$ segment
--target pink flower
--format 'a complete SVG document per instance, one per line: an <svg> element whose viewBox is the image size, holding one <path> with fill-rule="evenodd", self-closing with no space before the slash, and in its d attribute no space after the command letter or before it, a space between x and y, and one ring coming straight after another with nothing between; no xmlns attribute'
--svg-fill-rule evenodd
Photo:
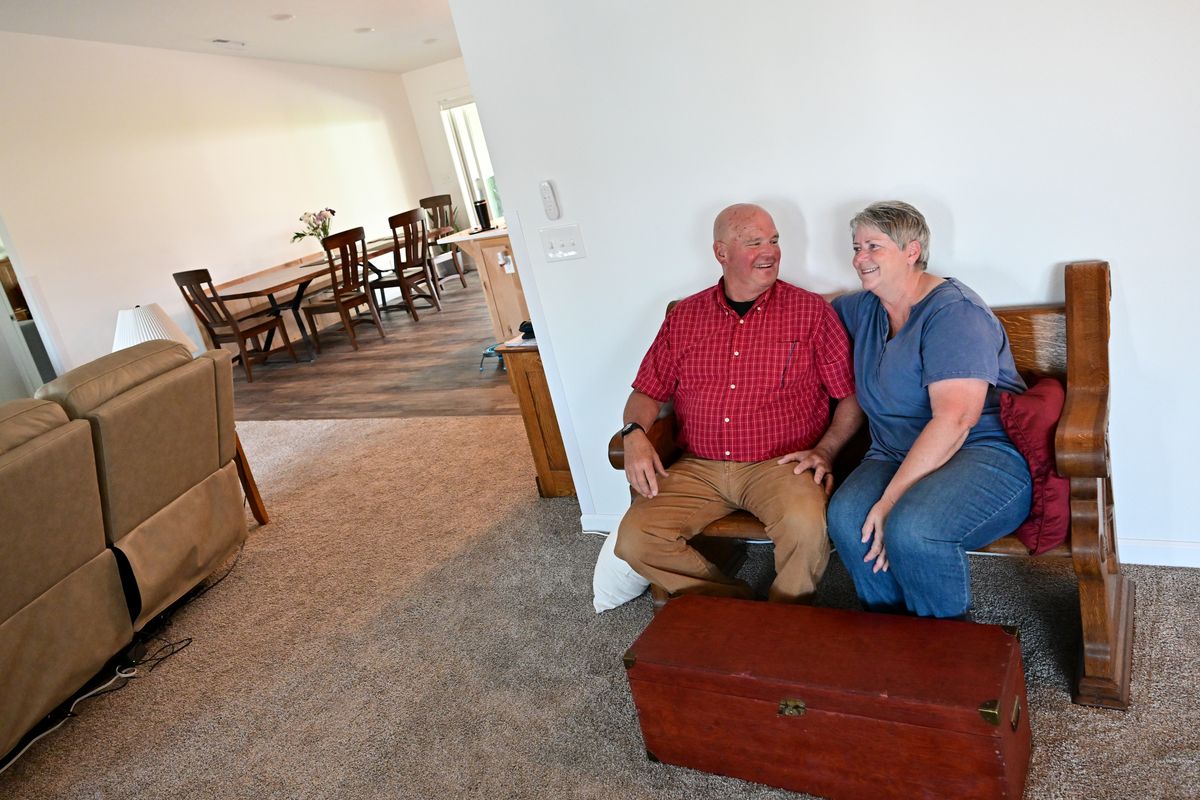
<svg viewBox="0 0 1200 800"><path fill-rule="evenodd" d="M293 242L301 240L307 237L323 238L329 235L330 221L336 212L330 208L325 208L315 212L304 212L299 219L304 225L305 230L293 234Z"/></svg>

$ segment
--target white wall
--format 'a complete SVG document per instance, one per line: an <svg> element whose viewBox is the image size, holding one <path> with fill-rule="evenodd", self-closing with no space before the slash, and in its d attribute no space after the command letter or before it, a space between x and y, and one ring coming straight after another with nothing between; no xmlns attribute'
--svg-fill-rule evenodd
<svg viewBox="0 0 1200 800"><path fill-rule="evenodd" d="M462 49L518 242L514 241L538 336L554 342L548 366L555 403L571 421L572 475L587 488L583 526L610 528L629 502L624 480L606 463L605 446L666 301L713 283L719 274L709 247L711 217L721 206L740 199L762 202L774 213L784 238L784 278L821 290L852 287L846 220L870 200L899 197L925 211L933 228L933 272L959 277L996 305L1061 299L1061 264L1071 260L1105 257L1113 266L1111 444L1122 555L1128 560L1200 566L1200 530L1191 500L1200 438L1190 408L1198 388L1192 342L1183 328L1200 292L1189 241L1197 218L1200 163L1193 146L1200 123L1200 53L1191 42L1200 19L1194 3L1166 0L1142 3L1023 0L1002 4L813 0L797 4L765 0L572 3L526 0L519 14L487 0L450 0ZM536 184L546 178L557 181L566 222L579 222L589 258L550 265L539 255L537 228L545 225Z"/></svg>
<svg viewBox="0 0 1200 800"><path fill-rule="evenodd" d="M309 66L6 33L0 33L0 104L5 118L0 133L0 214L6 222L16 267L59 371L76 366L110 350L117 309L157 301L190 331L195 329L170 273L206 265L218 281L281 263L320 249L314 239L291 245L301 212L328 206L336 210L335 228L364 225L369 236L387 233L386 217L413 206L432 188L400 75Z"/></svg>
<svg viewBox="0 0 1200 800"><path fill-rule="evenodd" d="M462 224L466 225L469 220L467 208L470 202L462 195L441 117L441 104L447 101L470 97L472 93L463 59L458 58L406 73L402 76L412 115L432 184L432 194L452 194Z"/></svg>

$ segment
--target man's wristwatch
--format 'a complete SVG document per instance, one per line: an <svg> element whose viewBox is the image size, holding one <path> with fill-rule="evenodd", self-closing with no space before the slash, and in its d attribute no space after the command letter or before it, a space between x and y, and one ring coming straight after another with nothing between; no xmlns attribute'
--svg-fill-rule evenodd
<svg viewBox="0 0 1200 800"><path fill-rule="evenodd" d="M628 422L620 431L621 438L623 438L635 430L641 430L645 434L645 429L637 422Z"/></svg>

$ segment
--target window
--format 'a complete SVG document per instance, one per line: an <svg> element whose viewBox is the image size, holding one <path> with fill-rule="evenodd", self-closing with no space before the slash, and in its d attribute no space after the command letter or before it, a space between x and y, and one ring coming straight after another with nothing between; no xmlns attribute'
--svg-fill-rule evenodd
<svg viewBox="0 0 1200 800"><path fill-rule="evenodd" d="M442 106L442 119L463 196L472 202L486 198L492 223L503 221L504 211L496 186L495 177L475 102L468 98L444 102ZM472 204L465 211L471 227L479 226Z"/></svg>

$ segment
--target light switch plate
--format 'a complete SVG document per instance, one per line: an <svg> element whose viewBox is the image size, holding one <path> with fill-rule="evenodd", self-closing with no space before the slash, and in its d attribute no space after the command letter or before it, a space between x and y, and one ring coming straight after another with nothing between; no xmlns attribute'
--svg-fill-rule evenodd
<svg viewBox="0 0 1200 800"><path fill-rule="evenodd" d="M552 228L543 228L539 230L546 260L550 262L585 258L586 254L579 226L575 224Z"/></svg>

